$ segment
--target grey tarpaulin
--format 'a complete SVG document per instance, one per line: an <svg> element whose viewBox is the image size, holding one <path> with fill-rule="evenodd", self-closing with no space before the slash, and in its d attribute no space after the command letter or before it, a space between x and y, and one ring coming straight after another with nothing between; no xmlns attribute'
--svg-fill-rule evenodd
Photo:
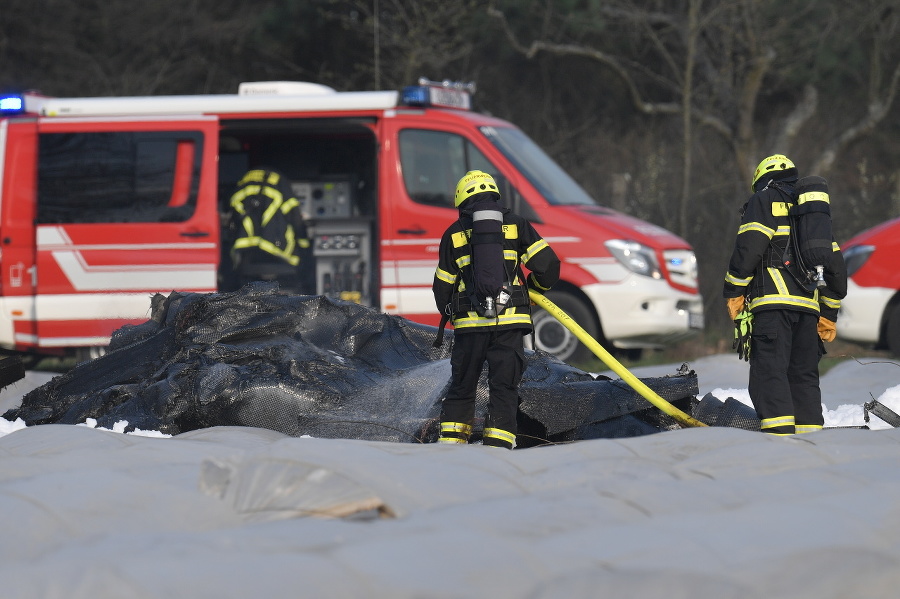
<svg viewBox="0 0 900 599"><path fill-rule="evenodd" d="M441 349L431 347L437 329L358 305L325 297L285 295L274 284L251 284L233 293L155 295L150 320L140 325L124 327L114 334L108 355L77 366L24 396L21 406L3 415L8 419L22 418L28 425L50 423L78 424L91 417L106 428L127 420L129 429L158 430L171 435L213 426L250 426L274 430L289 435L409 442L434 441L441 402L450 377L449 349L453 336L450 330ZM529 352L521 389L519 447L592 438L635 436L682 427L620 381L597 377L570 366L543 352ZM685 367L671 376L643 380L648 386L684 411L696 410L697 378ZM487 402L487 386L483 375L478 392L475 438L479 437ZM710 424L727 425L720 416L712 415ZM711 399L704 403L705 413L710 413Z"/></svg>

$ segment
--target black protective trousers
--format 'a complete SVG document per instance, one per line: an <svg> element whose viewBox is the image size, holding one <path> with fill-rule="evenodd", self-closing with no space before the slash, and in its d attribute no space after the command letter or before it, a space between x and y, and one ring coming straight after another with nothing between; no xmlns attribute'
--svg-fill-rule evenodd
<svg viewBox="0 0 900 599"><path fill-rule="evenodd" d="M443 402L441 421L473 424L477 385L486 360L488 367L489 405L485 427L498 428L513 434L517 432L516 417L519 403L518 388L525 367L524 346L524 336L528 331L523 328L508 329L488 329L484 331L459 333L454 335L451 357L452 380L447 395Z"/></svg>
<svg viewBox="0 0 900 599"><path fill-rule="evenodd" d="M818 365L820 358L826 352L817 331L818 318L816 314L792 310L765 310L754 313L753 318L748 393L760 419L763 432L782 434L793 434L796 426L799 430L822 426L824 422L822 410Z"/></svg>

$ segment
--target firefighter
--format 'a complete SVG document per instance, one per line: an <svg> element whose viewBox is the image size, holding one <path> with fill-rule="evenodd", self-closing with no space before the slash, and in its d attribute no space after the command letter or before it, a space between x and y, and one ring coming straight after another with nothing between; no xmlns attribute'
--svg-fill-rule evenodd
<svg viewBox="0 0 900 599"><path fill-rule="evenodd" d="M515 445L517 428L518 388L525 367L524 336L532 330L531 307L527 285L541 293L550 288L559 278L560 262L555 253L529 222L501 205L499 189L491 175L475 170L464 175L456 186L454 202L460 217L445 231L440 242L439 259L433 283L433 292L437 308L443 315L440 331L449 319L455 328L451 358L451 384L442 406L439 443L467 443L473 428L476 389L485 360L488 366L489 404L484 426L483 445L512 449ZM522 265L531 270L526 281Z"/></svg>
<svg viewBox="0 0 900 599"><path fill-rule="evenodd" d="M309 288L314 278L314 268L305 219L302 214L299 202L294 196L289 180L276 170L265 168L256 168L248 171L237 184L237 189L230 199L232 234L235 239L231 249L232 263L240 285L255 280L276 278L286 285L301 293L311 293L315 290Z"/></svg>
<svg viewBox="0 0 900 599"><path fill-rule="evenodd" d="M847 286L846 268L839 247L834 242L830 261L825 268L825 286L808 290L791 272L792 258L788 251L792 229L788 210L796 197L797 167L785 156L777 153L762 160L754 173L751 189L754 193L741 210L741 221L725 278L724 291L729 315L739 328L749 334L749 395L759 418L762 432L780 435L818 431L824 424L819 383L818 363L825 350L823 343L835 339L837 314Z"/></svg>

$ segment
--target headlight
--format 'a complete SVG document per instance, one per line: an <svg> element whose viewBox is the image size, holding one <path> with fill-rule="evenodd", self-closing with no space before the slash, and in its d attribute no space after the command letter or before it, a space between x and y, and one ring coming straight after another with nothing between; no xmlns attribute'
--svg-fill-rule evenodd
<svg viewBox="0 0 900 599"><path fill-rule="evenodd" d="M632 241L616 240L605 241L605 246L616 259L632 272L657 279L661 278L661 274L654 250L640 243Z"/></svg>
<svg viewBox="0 0 900 599"><path fill-rule="evenodd" d="M871 245L859 245L857 246L852 246L843 251L843 255L845 262L848 277L851 276L861 268L875 250L875 247Z"/></svg>

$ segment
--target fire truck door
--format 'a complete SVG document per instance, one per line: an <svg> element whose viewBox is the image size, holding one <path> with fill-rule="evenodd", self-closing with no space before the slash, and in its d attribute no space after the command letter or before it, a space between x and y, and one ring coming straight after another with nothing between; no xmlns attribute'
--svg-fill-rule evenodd
<svg viewBox="0 0 900 599"><path fill-rule="evenodd" d="M34 216L35 212L34 191L37 139L36 119L0 120L0 172L2 176L0 183L0 288L2 292L0 319L0 345L12 349L34 345L36 338L36 325L34 317L35 272Z"/></svg>
<svg viewBox="0 0 900 599"><path fill-rule="evenodd" d="M217 171L218 121L214 118L195 117L188 119L145 120L41 119L38 126L36 230L37 266L35 310L39 345L46 347L105 346L112 332L124 324L143 322L148 318L152 294L179 291L208 292L216 291L220 233L217 206Z"/></svg>
<svg viewBox="0 0 900 599"><path fill-rule="evenodd" d="M392 203L383 213L391 215L383 235L384 264L386 274L382 292L384 311L400 313L418 322L437 325L441 315L436 309L431 288L438 259L440 239L445 229L459 217L454 204L454 195L457 182L468 170L477 169L493 173L498 172L468 137L464 129L427 127L413 120L406 122L399 117L390 121L396 129L395 160L402 168L385 172L384 179L391 182L395 192L382 198Z"/></svg>

